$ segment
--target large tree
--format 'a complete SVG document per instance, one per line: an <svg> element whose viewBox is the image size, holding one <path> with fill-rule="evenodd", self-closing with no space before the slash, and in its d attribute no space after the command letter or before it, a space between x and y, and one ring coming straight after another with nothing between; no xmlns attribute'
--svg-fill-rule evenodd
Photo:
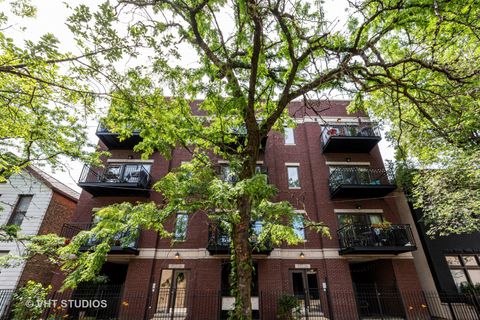
<svg viewBox="0 0 480 320"><path fill-rule="evenodd" d="M78 6L69 21L70 28L78 35L78 43L91 53L101 46L136 47L136 51L119 50L109 56L112 64L97 64L103 73L115 81L112 91L111 108L105 124L113 131L127 137L133 128L139 128L143 141L134 148L146 157L157 151L168 158L175 147L182 146L192 153L192 161L167 175L155 184L154 189L163 195L163 203L115 204L96 213L101 219L91 232L81 232L69 245L61 250L65 270L69 272L65 285L74 287L78 282L92 280L105 260L116 233L141 227L158 231L163 236L169 236L163 224L181 209L189 213L203 212L223 225L231 234L236 303L232 319L251 319L252 237L251 220L261 220L265 223L258 243L299 242L290 226L294 213L290 203L272 201L276 191L261 174L254 174L261 142L271 132L291 123L287 110L290 101L303 98L307 109L309 99L333 89L350 93L354 99L353 108L367 108L380 117L389 119L393 128L391 136L396 138L402 150L418 159L437 160L455 156L457 149L468 154L470 146L477 147L479 122L477 111L479 76L478 19L480 7L476 1L396 0L348 1L349 11L345 26L328 19L321 1L279 0L262 1L194 0L131 0L102 4L96 13L85 6ZM229 161L236 177L234 184L224 182L215 175L210 158L212 153ZM90 252L78 253L80 246L92 236L105 240ZM310 221L306 224L326 233L323 223ZM197 97L203 98L196 111L191 108L190 102Z"/></svg>

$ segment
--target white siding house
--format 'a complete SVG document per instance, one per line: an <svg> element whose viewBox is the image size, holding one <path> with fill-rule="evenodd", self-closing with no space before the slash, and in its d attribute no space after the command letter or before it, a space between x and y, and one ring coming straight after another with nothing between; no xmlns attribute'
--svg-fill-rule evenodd
<svg viewBox="0 0 480 320"><path fill-rule="evenodd" d="M53 196L54 192L59 192L70 197L78 199L78 193L72 190L40 170L32 166L18 174L12 175L7 183L0 183L0 225L10 224L15 223L20 225L21 233L25 235L37 235ZM22 264L16 267L0 269L0 289L15 289L22 273L25 264ZM0 255L9 253L13 254L17 254L23 249L21 245L13 242L6 243L0 241Z"/></svg>

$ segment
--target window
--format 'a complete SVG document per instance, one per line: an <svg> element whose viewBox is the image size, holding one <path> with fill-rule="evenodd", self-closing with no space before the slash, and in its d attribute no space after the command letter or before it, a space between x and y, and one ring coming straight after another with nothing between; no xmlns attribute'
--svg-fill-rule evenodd
<svg viewBox="0 0 480 320"><path fill-rule="evenodd" d="M220 174L221 180L226 182L233 183L237 182L237 177L233 171L231 169L229 165L221 165L220 170Z"/></svg>
<svg viewBox="0 0 480 320"><path fill-rule="evenodd" d="M287 166L288 182L288 187L291 189L295 189L300 188L299 174L298 167L299 166Z"/></svg>
<svg viewBox="0 0 480 320"><path fill-rule="evenodd" d="M480 284L480 255L446 255L445 258L450 270L453 279L456 285L459 289L464 284Z"/></svg>
<svg viewBox="0 0 480 320"><path fill-rule="evenodd" d="M362 214L357 213L351 214L343 213L338 215L339 224L340 228L341 228L347 225L368 225L379 224L383 222L383 217L379 214Z"/></svg>
<svg viewBox="0 0 480 320"><path fill-rule="evenodd" d="M305 240L305 234L304 219L303 215L299 214L298 215L294 217L292 222L295 235L299 238Z"/></svg>
<svg viewBox="0 0 480 320"><path fill-rule="evenodd" d="M178 240L181 241L186 239L187 230L188 222L188 214L182 213L178 214L177 215L175 225L174 236L174 240Z"/></svg>
<svg viewBox="0 0 480 320"><path fill-rule="evenodd" d="M294 128L287 127L284 129L285 139L285 144L288 145L293 145L295 144L294 129Z"/></svg>
<svg viewBox="0 0 480 320"><path fill-rule="evenodd" d="M33 197L32 195L20 195L14 210L10 218L9 223L9 224L13 224L19 226L21 225L26 215L29 206Z"/></svg>

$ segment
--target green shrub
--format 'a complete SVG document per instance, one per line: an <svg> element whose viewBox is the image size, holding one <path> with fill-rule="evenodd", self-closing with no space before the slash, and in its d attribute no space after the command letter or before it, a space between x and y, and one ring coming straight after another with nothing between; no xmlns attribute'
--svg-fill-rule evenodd
<svg viewBox="0 0 480 320"><path fill-rule="evenodd" d="M462 283L460 286L460 291L465 294L472 294L476 295L480 294L480 283L473 284L469 283Z"/></svg>
<svg viewBox="0 0 480 320"><path fill-rule="evenodd" d="M40 319L42 312L46 308L47 304L47 296L51 290L51 286L45 287L40 283L36 283L35 281L28 281L26 285L18 290L14 295L14 303L12 311L13 316L12 320L36 320Z"/></svg>
<svg viewBox="0 0 480 320"><path fill-rule="evenodd" d="M300 305L299 300L295 297L291 295L283 294L278 299L278 314L277 318L284 320L291 320L300 319L301 314L300 309Z"/></svg>

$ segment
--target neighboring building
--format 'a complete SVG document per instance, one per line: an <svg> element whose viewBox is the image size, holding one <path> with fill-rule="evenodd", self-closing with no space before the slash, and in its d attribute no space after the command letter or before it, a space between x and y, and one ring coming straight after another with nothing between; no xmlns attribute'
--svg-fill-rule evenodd
<svg viewBox="0 0 480 320"><path fill-rule="evenodd" d="M77 204L79 194L73 190L34 166L29 166L18 174L12 175L6 183L0 183L0 225L15 224L20 226L22 235L39 235L53 233L59 234L64 223L70 220ZM48 285L52 280L54 267L45 262L43 257L35 257L31 260L11 268L0 269L0 289L7 290L12 290L22 285L28 280L34 280ZM23 248L22 244L11 242L0 242L0 254L19 254Z"/></svg>
<svg viewBox="0 0 480 320"><path fill-rule="evenodd" d="M451 294L459 292L461 284L480 284L480 232L468 234L430 237L426 233L428 229L422 222L422 218L423 214L421 209L412 209L412 215L414 219L431 273L438 292Z"/></svg>
<svg viewBox="0 0 480 320"><path fill-rule="evenodd" d="M378 128L363 113L346 114L347 101L311 101L314 111L304 108L303 102L292 102L289 109L297 124L296 129L286 129L286 135L272 132L266 141L258 163L260 171L268 172L268 180L280 190L276 200L288 200L297 208L299 215L294 224L298 234L305 238L305 243L295 246L268 247L253 252L255 268L252 304L255 316L264 319L276 319L277 299L281 293L293 294L302 300L302 311L320 319L322 315L339 319L354 319L360 316L405 317L410 307L420 305L423 301L420 295L415 302L407 295L421 290L412 255L416 245L409 225L402 224L393 193L396 188L386 171L377 145L381 138ZM183 319L188 315L193 319L215 319L225 316L235 300L229 296L229 238L204 214L187 215L180 211L168 226L174 233L176 238L172 246L171 239L161 239L155 232L143 230L137 242L126 248L113 247L103 271L110 279L112 285L124 288L116 298L129 302L112 311L134 319ZM161 195L150 191L151 185L190 158L189 152L181 148L175 149L169 161L156 153L146 161L131 149L141 139L136 132L130 139L119 141L117 136L100 127L97 132L101 149L110 151L111 155L105 162L105 169L85 167L78 183L83 189L73 220L63 227L63 236L72 237L80 230L90 228L93 222L92 212L101 207L123 201L161 201ZM314 232L303 228L303 216L306 212L312 220L325 222L331 229L332 239L325 238ZM217 158L220 173L228 179L228 163ZM254 228L261 228L261 222L254 222ZM56 286L63 279L57 277Z"/></svg>

